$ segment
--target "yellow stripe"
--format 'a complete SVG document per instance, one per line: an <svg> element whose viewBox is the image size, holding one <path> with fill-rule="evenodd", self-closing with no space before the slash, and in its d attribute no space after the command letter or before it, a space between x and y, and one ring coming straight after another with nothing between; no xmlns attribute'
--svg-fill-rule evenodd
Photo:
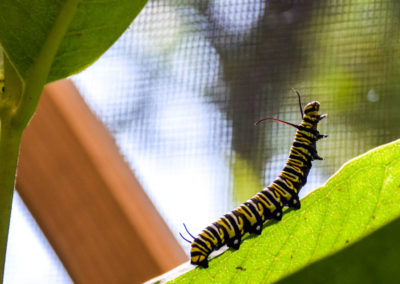
<svg viewBox="0 0 400 284"><path fill-rule="evenodd" d="M206 240L204 236L204 232L203 232L199 235L203 237L201 240L204 242L209 250L212 250L212 247L210 241Z"/></svg>
<svg viewBox="0 0 400 284"><path fill-rule="evenodd" d="M284 178L288 183L288 186L290 181L296 182L299 182L299 177L296 175L289 172L283 171L282 173L281 171L280 177ZM294 186L290 183L291 184L290 188L291 188Z"/></svg>
<svg viewBox="0 0 400 284"><path fill-rule="evenodd" d="M305 160L307 160L307 159L303 154L298 151L297 147L293 147L293 145L291 148L290 155L301 157Z"/></svg>
<svg viewBox="0 0 400 284"><path fill-rule="evenodd" d="M293 147L305 154L309 155L311 153L306 149L301 147L295 146Z"/></svg>
<svg viewBox="0 0 400 284"><path fill-rule="evenodd" d="M243 221L244 216L239 216L235 217L237 218L237 224L241 235L244 235L245 231L244 233L244 219Z"/></svg>
<svg viewBox="0 0 400 284"><path fill-rule="evenodd" d="M289 158L287 162L288 163L293 166L303 167L304 165L305 164L301 161L296 159L290 158Z"/></svg>
<svg viewBox="0 0 400 284"><path fill-rule="evenodd" d="M276 206L265 196L261 193L259 193L256 195L257 199L258 200L264 204L268 208L271 213L275 211L276 210Z"/></svg>
<svg viewBox="0 0 400 284"><path fill-rule="evenodd" d="M279 185L275 183L274 182L271 186L274 188L275 188L276 191L287 200L291 199L292 195L292 194L287 191Z"/></svg>
<svg viewBox="0 0 400 284"><path fill-rule="evenodd" d="M241 208L243 207L240 207L235 210L235 211L242 214L250 224L250 225L254 225L257 221L254 215L254 214L249 215L244 209Z"/></svg>
<svg viewBox="0 0 400 284"><path fill-rule="evenodd" d="M302 142L303 144L307 145L311 145L312 143L309 138L305 137L296 137L296 141Z"/></svg>
<svg viewBox="0 0 400 284"><path fill-rule="evenodd" d="M206 235L207 239L210 239L214 245L217 245L218 244L218 240L211 231L207 230L202 232Z"/></svg>
<svg viewBox="0 0 400 284"><path fill-rule="evenodd" d="M235 236L235 232L232 226L229 221L229 220L224 217L221 218L221 219L217 221L217 223L224 227L227 230L229 239L231 239ZM228 227L222 220L223 218L229 225Z"/></svg>

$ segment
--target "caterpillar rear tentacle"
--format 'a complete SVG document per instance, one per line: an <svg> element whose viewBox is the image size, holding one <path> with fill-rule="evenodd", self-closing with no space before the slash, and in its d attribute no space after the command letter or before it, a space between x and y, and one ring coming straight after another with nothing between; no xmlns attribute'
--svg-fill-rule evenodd
<svg viewBox="0 0 400 284"><path fill-rule="evenodd" d="M289 157L282 172L271 184L234 210L226 214L217 221L213 223L202 231L194 240L191 245L191 263L206 268L208 267L208 257L211 252L218 249L226 244L229 248L239 249L242 237L247 232L260 235L264 224L269 219L281 220L282 216L282 208L285 206L295 209L300 209L300 201L298 195L299 191L307 181L307 177L312 165L312 160L322 160L323 158L319 156L316 147L316 141L327 137L327 135L321 134L317 131L318 122L326 117L326 114L318 115L320 103L316 101L310 102L302 110L301 106L300 93L295 90L293 91L298 95L302 118L302 122L298 125L272 118L265 118L260 120L256 124L266 120L271 120L284 123L297 128L295 138L292 146L290 150Z"/></svg>

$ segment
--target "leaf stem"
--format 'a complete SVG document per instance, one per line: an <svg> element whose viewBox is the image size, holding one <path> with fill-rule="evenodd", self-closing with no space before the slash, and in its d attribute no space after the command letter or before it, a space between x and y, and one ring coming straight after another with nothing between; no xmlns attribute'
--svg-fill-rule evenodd
<svg viewBox="0 0 400 284"><path fill-rule="evenodd" d="M12 199L13 195L16 170L21 136L21 132L12 127L11 121L3 118L0 122L0 198L0 272L0 283L2 283L3 277L8 233Z"/></svg>
<svg viewBox="0 0 400 284"><path fill-rule="evenodd" d="M22 133L35 111L43 88L45 84L56 54L74 16L81 0L66 0L52 28L49 33L45 42L32 67L29 69L25 78L21 78L6 53L4 57L5 63L5 85L6 91L0 97L0 283L3 279L5 259L13 193L15 181L15 176Z"/></svg>

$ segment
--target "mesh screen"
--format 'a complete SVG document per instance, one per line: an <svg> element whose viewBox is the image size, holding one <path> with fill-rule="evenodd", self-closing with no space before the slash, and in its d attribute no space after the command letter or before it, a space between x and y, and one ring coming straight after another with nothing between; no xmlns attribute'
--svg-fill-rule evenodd
<svg viewBox="0 0 400 284"><path fill-rule="evenodd" d="M203 0L171 1L149 1L136 20L119 40L99 61L73 79L89 104L113 134L124 156L177 237L184 221L195 235L208 224L247 199L276 177L284 165L296 129L269 121L255 128L254 122L263 117L273 117L296 123L301 119L296 95L290 90L295 87L303 94L303 104L315 99L321 102L321 112L329 114L328 119L321 122L320 131L330 137L318 143L319 154L326 160L315 162L301 196L318 187L346 161L376 146L396 139L399 135L399 50L399 4L398 0L318 1L258 1L254 0L210 1Z"/></svg>
<svg viewBox="0 0 400 284"><path fill-rule="evenodd" d="M26 207L18 193L15 190L13 198L12 209L10 223L9 235L7 243L6 259L4 271L4 278L3 283L8 284L21 284L46 283L69 284L73 283L61 262L41 230Z"/></svg>

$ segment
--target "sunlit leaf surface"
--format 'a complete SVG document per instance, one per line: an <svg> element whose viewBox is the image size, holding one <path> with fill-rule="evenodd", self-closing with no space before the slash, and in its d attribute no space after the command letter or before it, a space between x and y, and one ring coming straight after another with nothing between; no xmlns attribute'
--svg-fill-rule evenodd
<svg viewBox="0 0 400 284"><path fill-rule="evenodd" d="M294 272L308 265L337 252L347 248L354 249L352 244L382 227L400 216L400 140L388 144L377 148L345 164L324 186L314 191L302 200L302 208L298 211L288 210L280 222L271 222L265 227L261 236L251 236L244 241L238 251L229 250L223 254L211 260L208 269L197 268L174 280L178 283L264 283L277 281ZM370 242L374 240L379 243L379 237L382 233L381 229L378 234L374 234L366 239ZM353 259L344 257L342 261L356 261ZM368 246L363 245L361 251L368 250ZM379 252L378 248L371 252Z"/></svg>

